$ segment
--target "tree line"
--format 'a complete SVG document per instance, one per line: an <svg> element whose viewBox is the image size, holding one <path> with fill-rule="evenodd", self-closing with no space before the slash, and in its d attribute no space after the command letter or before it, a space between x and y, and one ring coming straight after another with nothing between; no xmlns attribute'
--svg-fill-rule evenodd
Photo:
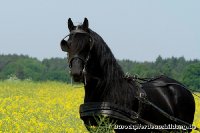
<svg viewBox="0 0 200 133"><path fill-rule="evenodd" d="M14 76L22 80L29 79L35 81L43 81L50 80L57 81L70 82L71 80L69 73L68 64L66 58L58 58L44 59L41 61L36 58L33 58L26 55L19 55L13 54L15 55L0 55L0 80L5 80L10 78ZM187 60L183 57L173 57L164 59L160 56L158 56L155 62L139 62L128 60L117 60L122 67L124 71L132 75L136 75L140 77L155 77L159 75L165 75L175 79L182 83L192 90L200 90L200 60L197 59L193 60Z"/></svg>

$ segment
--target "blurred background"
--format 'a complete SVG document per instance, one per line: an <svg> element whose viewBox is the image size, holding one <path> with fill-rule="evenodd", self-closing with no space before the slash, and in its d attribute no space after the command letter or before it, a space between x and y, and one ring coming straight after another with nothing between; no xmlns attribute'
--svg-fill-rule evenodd
<svg viewBox="0 0 200 133"><path fill-rule="evenodd" d="M74 23L78 24L83 22L84 17L87 17L89 21L89 27L100 35L107 43L112 50L117 59L127 59L139 61L155 61L159 54L160 55L165 58L174 56L175 57L179 57L183 56L187 59L196 59L200 57L200 24L199 9L200 1L198 0L189 1L185 0L170 0L164 1L156 0L152 1L146 0L128 0L124 1L106 0L97 1L89 0L82 1L62 0L57 1L51 0L46 1L36 0L32 1L22 0L15 1L7 0L0 3L0 54L24 54L32 57L36 57L41 60L45 58L58 57L65 57L66 55L60 49L59 43L64 36L68 34L67 21L70 16Z"/></svg>
<svg viewBox="0 0 200 133"><path fill-rule="evenodd" d="M89 21L89 27L100 35L105 41L111 49L118 60L124 71L144 77L150 77L161 74L165 74L178 80L193 88L200 88L200 39L200 19L199 15L200 9L200 1L196 0L191 1L183 0L170 0L164 1L156 0L152 1L146 0L128 0L124 1L104 0L99 1L87 0L83 1L71 0L62 0L56 1L52 0L46 1L36 0L32 1L22 0L14 1L9 0L1 2L0 7L0 79L7 79L11 77L16 77L20 79L47 80L70 81L66 58L66 53L62 52L60 48L60 40L69 33L67 26L67 21L70 16L75 25L82 23L86 16Z"/></svg>

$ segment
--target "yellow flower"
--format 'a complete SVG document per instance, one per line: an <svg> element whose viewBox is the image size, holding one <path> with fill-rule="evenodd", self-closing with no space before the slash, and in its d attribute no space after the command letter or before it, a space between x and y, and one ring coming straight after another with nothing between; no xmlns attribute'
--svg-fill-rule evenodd
<svg viewBox="0 0 200 133"><path fill-rule="evenodd" d="M66 129L67 133L74 133L75 132L73 128L68 128L70 129Z"/></svg>

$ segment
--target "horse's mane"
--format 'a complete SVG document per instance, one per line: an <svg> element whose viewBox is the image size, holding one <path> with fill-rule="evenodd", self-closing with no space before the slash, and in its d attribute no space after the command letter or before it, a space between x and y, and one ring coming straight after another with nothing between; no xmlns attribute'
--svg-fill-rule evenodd
<svg viewBox="0 0 200 133"><path fill-rule="evenodd" d="M95 32L91 30L89 30L90 33L94 40L94 47L97 58L99 62L100 68L101 68L103 73L103 77L101 78L101 82L99 83L97 87L102 92L101 96L102 95L104 100L112 100L112 102L123 105L124 106L132 106L130 105L125 105L128 104L132 104L132 102L130 102L130 99L133 99L134 89L133 89L135 86L135 82L126 80L124 77L125 75L121 67L118 63L116 59L108 46L102 38L102 37Z"/></svg>

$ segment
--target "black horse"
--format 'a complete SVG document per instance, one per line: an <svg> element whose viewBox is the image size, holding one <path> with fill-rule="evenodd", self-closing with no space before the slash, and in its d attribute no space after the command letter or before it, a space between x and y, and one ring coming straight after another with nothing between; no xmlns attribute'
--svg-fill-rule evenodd
<svg viewBox="0 0 200 133"><path fill-rule="evenodd" d="M120 108L129 110L139 113L139 120L136 122L145 124L152 123L156 125L171 124L180 124L176 119L186 122L188 125L193 123L195 108L195 104L193 96L182 84L173 79L169 78L165 76L161 76L157 78L149 80L138 85L137 78L133 78L125 75L117 61L113 55L110 49L101 37L96 33L90 29L87 18L86 17L82 25L74 26L74 25L70 18L68 20L68 26L70 34L61 41L61 49L68 53L68 61L71 75L74 81L79 82L83 82L84 84L85 93L84 104L91 103L108 103L112 105L115 105ZM146 102L141 102L143 98L150 102L150 105ZM88 119L83 119L86 125L88 123ZM167 116L164 114L168 114ZM171 118L178 118L174 119Z"/></svg>

